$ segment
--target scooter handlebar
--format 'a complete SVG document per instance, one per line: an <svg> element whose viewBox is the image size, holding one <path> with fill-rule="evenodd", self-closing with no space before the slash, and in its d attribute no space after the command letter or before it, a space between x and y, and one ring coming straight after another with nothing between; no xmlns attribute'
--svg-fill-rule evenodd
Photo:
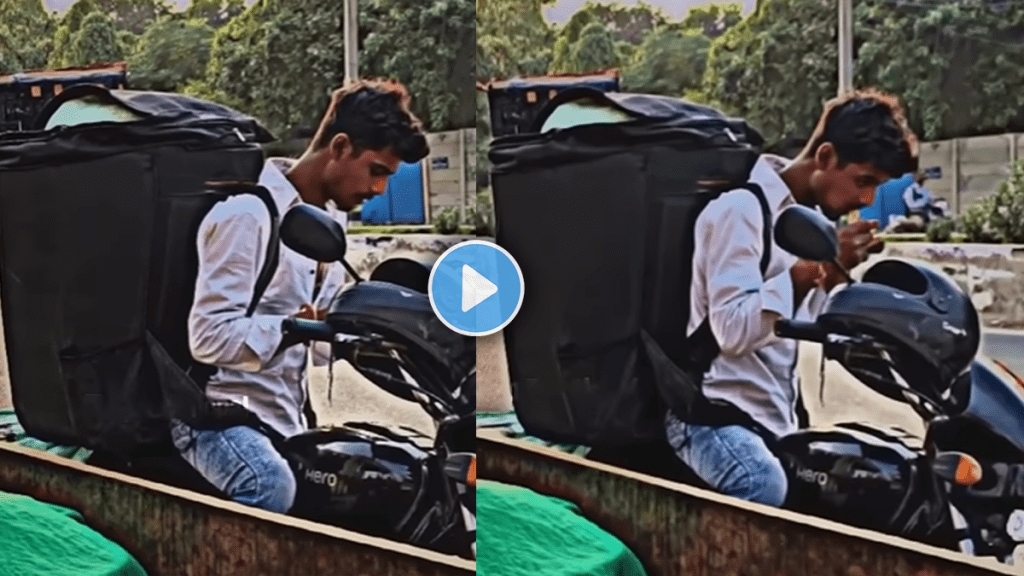
<svg viewBox="0 0 1024 576"><path fill-rule="evenodd" d="M294 318L287 318L281 322L283 336L282 349L303 342L316 341L331 342L334 338L334 332L326 322L322 321Z"/></svg>
<svg viewBox="0 0 1024 576"><path fill-rule="evenodd" d="M782 338L815 342L820 343L824 343L827 338L827 332L814 323L794 320L783 319L776 322L774 330L776 335Z"/></svg>

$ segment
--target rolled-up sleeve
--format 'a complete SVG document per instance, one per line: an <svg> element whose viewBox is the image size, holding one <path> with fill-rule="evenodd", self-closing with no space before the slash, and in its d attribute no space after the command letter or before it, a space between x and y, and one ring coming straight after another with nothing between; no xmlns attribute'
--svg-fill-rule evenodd
<svg viewBox="0 0 1024 576"><path fill-rule="evenodd" d="M189 339L192 355L199 362L224 368L250 372L261 371L274 356L282 340L282 322L287 316L255 314L246 318L246 311L254 292L256 280L266 252L268 222L263 221L241 203L232 200L218 205L207 216L200 227L197 242L199 265L194 302L189 318Z"/></svg>
<svg viewBox="0 0 1024 576"><path fill-rule="evenodd" d="M758 201L746 190L737 190L725 194L708 206L698 219L697 229L698 237L703 239L704 276L706 283L710 324L723 355L737 356L746 354L775 341L774 324L780 317L791 318L793 314L794 289L789 269L766 280L762 278L760 263L763 251L763 217Z"/></svg>

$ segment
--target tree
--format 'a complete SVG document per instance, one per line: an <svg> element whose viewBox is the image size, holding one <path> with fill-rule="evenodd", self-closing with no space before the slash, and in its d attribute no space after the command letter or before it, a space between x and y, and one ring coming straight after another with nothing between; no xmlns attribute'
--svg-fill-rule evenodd
<svg viewBox="0 0 1024 576"><path fill-rule="evenodd" d="M477 42L476 51L477 79L484 82L494 79L504 79L522 75L534 75L543 74L548 70L553 39L552 29L544 18L541 10L544 4L552 4L555 0L478 0L476 8L476 28Z"/></svg>
<svg viewBox="0 0 1024 576"><path fill-rule="evenodd" d="M283 137L300 127L317 126L332 93L343 81L343 4L308 0L268 0L253 5L214 33L209 62L203 80L189 82L184 89L187 93L226 104L259 118L275 133ZM363 46L360 56L360 76L385 76L404 82L412 93L414 109L432 131L470 124L475 117L474 96L471 82L473 61L472 6L469 0L435 0L426 3L410 0L379 0L360 3L360 35Z"/></svg>
<svg viewBox="0 0 1024 576"><path fill-rule="evenodd" d="M568 69L561 71L573 73L587 73L605 69L618 67L620 63L618 50L611 32L602 24L595 22L586 26L581 33L578 40L571 49L568 63Z"/></svg>
<svg viewBox="0 0 1024 576"><path fill-rule="evenodd" d="M209 60L214 31L204 20L196 19L187 20L163 17L149 26L139 40L135 50L128 61L129 80L133 88L161 91L177 91L183 89L189 82L203 78Z"/></svg>
<svg viewBox="0 0 1024 576"><path fill-rule="evenodd" d="M68 10L61 19L53 37L52 49L49 55L47 66L51 68L63 68L72 66L71 47L74 36L80 29L83 21L89 14L100 11L98 4L93 0L77 0Z"/></svg>
<svg viewBox="0 0 1024 576"><path fill-rule="evenodd" d="M114 21L116 28L129 31L137 35L141 35L149 24L161 17L171 13L171 8L165 0L94 0L99 9L108 14Z"/></svg>
<svg viewBox="0 0 1024 576"><path fill-rule="evenodd" d="M623 73L622 82L623 89L628 91L675 96L682 96L689 90L700 89L707 59L707 55L711 40L700 31L693 30L684 31L674 27L662 27L650 32L636 52Z"/></svg>
<svg viewBox="0 0 1024 576"><path fill-rule="evenodd" d="M244 0L192 0L184 14L187 19L203 19L211 28L218 29L245 10Z"/></svg>
<svg viewBox="0 0 1024 576"><path fill-rule="evenodd" d="M429 2L418 0L380 0L367 11L361 23L368 31L362 43L360 54L361 75L393 78L405 84L413 95L413 109L431 131L440 131L472 126L476 117L475 97L475 8L473 0L444 0Z"/></svg>
<svg viewBox="0 0 1024 576"><path fill-rule="evenodd" d="M620 4L602 4L588 1L580 10L576 11L558 31L554 44L550 70L555 73L570 72L577 68L573 52L585 29L592 24L598 24L609 32L617 48L618 61L629 61L636 48L641 43L648 32L657 27L666 25L668 21L661 11L641 2L634 6L627 6Z"/></svg>
<svg viewBox="0 0 1024 576"><path fill-rule="evenodd" d="M41 0L0 0L0 13L5 16L0 19L0 74L20 72L44 67L48 57L48 53L52 46L50 39L55 27L53 20L46 11Z"/></svg>
<svg viewBox="0 0 1024 576"><path fill-rule="evenodd" d="M86 16L82 22L81 27L73 36L68 46L67 59L67 66L87 66L92 64L113 62L122 60L124 55L122 46L118 36L118 32L112 19L102 12L95 12Z"/></svg>
<svg viewBox="0 0 1024 576"><path fill-rule="evenodd" d="M854 14L855 86L874 86L898 96L906 106L911 127L922 139L931 140L1003 131L1020 123L1024 94L1012 87L1024 81L1024 46L1024 4L1010 3L1000 12L983 3L939 2L900 7L881 0L858 0ZM809 135L825 100L835 95L837 84L836 12L831 4L810 0L764 0L757 12L715 40L710 50L704 89L706 96L735 114L745 117L761 129L769 142Z"/></svg>
<svg viewBox="0 0 1024 576"><path fill-rule="evenodd" d="M690 10L682 23L683 27L687 29L698 30L710 40L718 37L743 20L741 4L708 4L710 5L694 7Z"/></svg>

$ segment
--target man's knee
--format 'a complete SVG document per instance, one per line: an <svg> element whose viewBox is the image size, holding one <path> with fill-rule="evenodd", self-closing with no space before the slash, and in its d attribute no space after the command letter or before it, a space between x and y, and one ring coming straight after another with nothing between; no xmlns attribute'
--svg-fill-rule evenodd
<svg viewBox="0 0 1024 576"><path fill-rule="evenodd" d="M238 502L260 508L271 512L286 513L291 510L296 497L297 487L297 482L291 469L283 459L271 458L257 464L258 468L255 472L256 480L248 489L233 495L233 499Z"/></svg>
<svg viewBox="0 0 1024 576"><path fill-rule="evenodd" d="M788 481L786 473L780 461L776 458L765 458L761 462L757 462L755 470L751 471L746 489L734 496L750 501L780 508L785 502L788 490Z"/></svg>

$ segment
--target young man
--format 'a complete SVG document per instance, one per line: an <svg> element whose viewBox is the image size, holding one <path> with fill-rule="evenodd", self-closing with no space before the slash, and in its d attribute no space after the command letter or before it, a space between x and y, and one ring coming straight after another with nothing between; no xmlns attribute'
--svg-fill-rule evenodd
<svg viewBox="0 0 1024 576"><path fill-rule="evenodd" d="M210 400L232 401L249 409L266 425L288 438L308 428L303 408L308 398L307 382L308 346L298 345L282 349L282 321L290 316L320 317L344 282L346 273L339 263L317 263L281 245L279 266L253 316L245 317L270 233L270 223L265 204L251 195L241 195L216 205L203 221L198 234L199 271L194 304L189 320L190 347L197 361L219 368L206 387ZM303 202L322 208L344 224L345 213L385 190L387 179L398 169L400 162L417 163L429 152L419 121L410 111L407 89L395 82L361 81L334 92L327 111L309 147L297 161L272 158L267 161L258 182L272 193L281 216L290 208ZM236 501L275 512L285 513L293 506L297 483L288 465L264 434L243 425L223 430L194 430L180 422L173 422L172 437L181 454L208 481ZM329 347L314 347L314 364L323 365L329 361Z"/></svg>
<svg viewBox="0 0 1024 576"><path fill-rule="evenodd" d="M761 207L749 191L740 189L723 194L704 209L696 222L691 311L688 333L692 333L707 318L722 351L705 376L704 393L709 399L727 402L742 411L770 435L781 436L797 430L798 381L796 376L797 342L774 337L774 323L781 318L792 318L803 308L813 317L823 304L827 293L845 280L835 266L802 261L773 245L767 273L763 278L759 267L763 246ZM794 202L819 209L832 220L872 203L878 184L917 169L917 142L906 123L902 109L894 98L872 91L860 91L829 101L807 146L794 161L783 167L762 157L755 166L750 179L762 187L774 217ZM708 426L686 423L671 413L666 419L667 436L677 455L709 485L729 495L774 506L783 505L788 483L780 461L770 452L762 436L744 425ZM881 242L872 236L877 222L861 221L840 230L841 262L849 270L866 259L868 254L882 250Z"/></svg>

